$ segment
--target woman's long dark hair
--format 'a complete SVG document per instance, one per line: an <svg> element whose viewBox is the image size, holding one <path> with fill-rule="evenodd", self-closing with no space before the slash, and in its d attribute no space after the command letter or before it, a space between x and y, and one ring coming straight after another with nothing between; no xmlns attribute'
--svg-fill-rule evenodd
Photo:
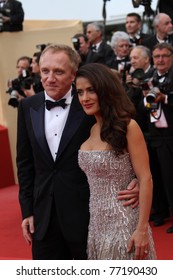
<svg viewBox="0 0 173 280"><path fill-rule="evenodd" d="M127 126L135 113L135 109L132 103L128 97L121 83L120 79L117 74L113 72L110 68L102 64L94 63L89 63L79 68L79 69L76 75L76 79L79 77L83 77L87 79L91 84L94 88L95 91L98 96L100 108L100 113L103 120L101 130L101 139L106 142L115 150L117 154L122 154L127 147L127 141L126 136L127 130Z"/></svg>

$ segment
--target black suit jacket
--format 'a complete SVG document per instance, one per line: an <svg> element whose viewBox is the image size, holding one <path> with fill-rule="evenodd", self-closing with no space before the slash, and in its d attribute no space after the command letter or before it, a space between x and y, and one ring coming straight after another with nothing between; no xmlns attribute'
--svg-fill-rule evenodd
<svg viewBox="0 0 173 280"><path fill-rule="evenodd" d="M156 34L152 35L148 38L144 40L143 41L143 45L150 49L152 51L154 47L157 43L159 43L159 41L157 39ZM167 39L169 43L173 45L173 37L171 34Z"/></svg>
<svg viewBox="0 0 173 280"><path fill-rule="evenodd" d="M78 165L78 151L81 145L89 136L91 127L94 123L95 119L86 115L80 105L76 96L74 95L64 130L61 139L57 155L56 161L54 162L47 143L44 130L44 116L45 106L44 93L42 92L34 96L24 99L20 102L18 114L17 152L17 161L19 184L20 187L19 196L23 219L34 214L35 232L36 239L42 239L46 232L50 219L52 204L54 199L61 230L67 240L75 242L83 240L86 241L88 229L89 215L89 188L86 177Z"/></svg>
<svg viewBox="0 0 173 280"><path fill-rule="evenodd" d="M7 4L8 8L9 6L10 11L9 15L7 14L10 18L10 22L4 23L2 29L2 31L6 31L10 32L21 31L23 30L24 12L21 2L13 0L9 0Z"/></svg>
<svg viewBox="0 0 173 280"><path fill-rule="evenodd" d="M86 59L85 64L88 63L100 63L105 64L109 66L110 61L115 58L115 55L113 49L107 43L103 41L100 45L97 52L93 52L91 46L90 48Z"/></svg>

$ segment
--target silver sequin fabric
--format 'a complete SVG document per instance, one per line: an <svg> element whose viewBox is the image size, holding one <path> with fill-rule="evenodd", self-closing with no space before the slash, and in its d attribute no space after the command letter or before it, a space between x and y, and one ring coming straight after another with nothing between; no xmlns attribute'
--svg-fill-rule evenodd
<svg viewBox="0 0 173 280"><path fill-rule="evenodd" d="M87 177L90 189L90 201L89 205L90 213L90 220L88 234L88 240L87 251L89 260L132 260L134 257L134 252L127 253L127 247L128 241L136 227L139 215L139 208L132 209L130 206L124 207L121 202L116 199L118 191L126 189L128 185L135 176L128 153L118 156L116 156L115 152L111 150L99 151L87 151L79 150L78 159L79 165L85 173ZM156 259L154 244L152 237L151 229L149 226L150 246L150 251L146 259Z"/></svg>

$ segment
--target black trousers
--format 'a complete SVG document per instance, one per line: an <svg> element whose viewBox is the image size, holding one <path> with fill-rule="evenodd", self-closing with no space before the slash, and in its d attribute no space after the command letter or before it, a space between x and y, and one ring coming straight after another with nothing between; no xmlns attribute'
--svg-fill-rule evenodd
<svg viewBox="0 0 173 280"><path fill-rule="evenodd" d="M153 181L153 200L152 207L156 216L161 219L165 219L164 218L169 216L169 207L166 190L165 189L163 179L161 168L157 152L157 148L149 148L150 167L152 175Z"/></svg>
<svg viewBox="0 0 173 280"><path fill-rule="evenodd" d="M74 259L79 260L83 260L87 259L86 249L87 239L83 242L70 242L65 239L61 231L58 221L55 205L53 205L51 218L48 230L45 236L42 240L36 240L33 234L32 251L32 256L34 260L69 260Z"/></svg>

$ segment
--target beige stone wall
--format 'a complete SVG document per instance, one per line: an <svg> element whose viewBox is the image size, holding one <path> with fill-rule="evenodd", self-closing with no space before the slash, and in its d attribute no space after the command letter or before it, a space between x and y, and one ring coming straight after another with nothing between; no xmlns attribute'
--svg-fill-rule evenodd
<svg viewBox="0 0 173 280"><path fill-rule="evenodd" d="M21 32L9 33L8 32L0 33L0 124L8 128L11 152L16 183L17 183L16 168L16 133L17 113L17 109L12 107L8 105L9 95L5 93L7 87L7 83L8 79L13 79L17 77L16 64L17 59L21 56L26 55L32 57L33 53L37 51L36 46L37 44L58 43L63 43L72 46L71 42L71 38L75 33L82 32L83 30L81 21L75 20L77 21L25 21L24 26L24 31Z"/></svg>

